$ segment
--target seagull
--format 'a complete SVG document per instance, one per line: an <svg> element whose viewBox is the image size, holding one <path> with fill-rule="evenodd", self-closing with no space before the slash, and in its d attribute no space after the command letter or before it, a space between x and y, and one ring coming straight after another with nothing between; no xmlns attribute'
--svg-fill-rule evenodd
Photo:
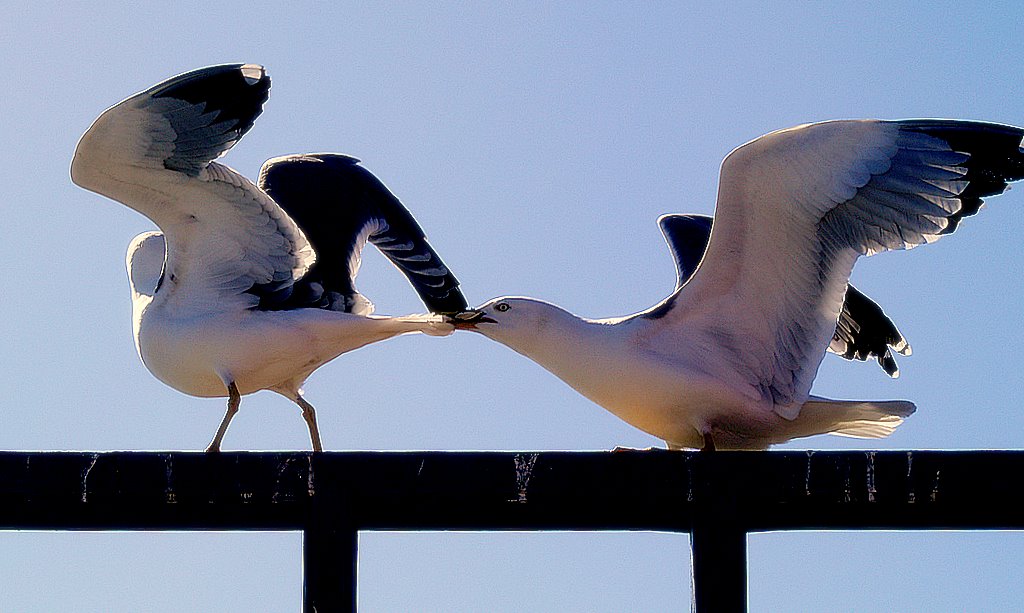
<svg viewBox="0 0 1024 613"><path fill-rule="evenodd" d="M838 330L845 303L855 318L857 314L847 283L857 257L933 242L956 229L962 218L978 212L984 197L1002 193L1010 182L1024 178L1023 129L1000 124L955 120L923 119L915 120L844 120L807 124L767 134L737 148L723 161L714 221L704 257L694 256L693 235L677 217L663 217L660 225L676 258L679 284L668 297L648 309L624 317L584 319L550 303L527 297L499 297L450 318L456 328L475 331L537 362L579 392L633 426L664 440L670 449L763 449L792 439L826 433L866 438L886 437L916 409L910 401L842 401L811 395L811 386L828 347L843 354L865 350ZM899 352L907 350L901 337L885 344ZM871 346L886 368L886 352Z"/></svg>
<svg viewBox="0 0 1024 613"><path fill-rule="evenodd" d="M132 301L135 346L144 364L155 377L176 390L198 397L227 397L227 410L207 451L217 452L243 395L267 389L287 397L301 408L314 452L323 450L314 409L303 397L302 384L320 366L359 347L406 333L449 334L454 328L439 315L373 316L373 304L354 288L363 248L368 240L399 268L432 313L454 313L467 308L457 280L432 249L414 218L395 196L354 158L338 154L305 154L272 158L263 165L256 185L231 168L215 162L251 128L269 95L270 79L262 65L236 64L207 67L179 75L130 97L103 112L79 140L70 174L75 184L122 203L151 219L161 230L142 233L131 241L126 258Z"/></svg>

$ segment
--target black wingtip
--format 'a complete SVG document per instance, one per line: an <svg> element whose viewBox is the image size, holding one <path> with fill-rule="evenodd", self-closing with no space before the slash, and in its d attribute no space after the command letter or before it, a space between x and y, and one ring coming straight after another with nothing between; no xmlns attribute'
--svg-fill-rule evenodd
<svg viewBox="0 0 1024 613"><path fill-rule="evenodd" d="M884 312L881 307L852 285L848 285L847 291L840 318L839 325L847 331L844 340L847 344L846 351L842 356L846 359L864 361L873 357L877 360L880 367L891 377L895 378L899 376L898 364L892 354L891 348L907 347L906 341L894 323Z"/></svg>
<svg viewBox="0 0 1024 613"><path fill-rule="evenodd" d="M899 371L898 366L890 351L887 348L883 355L876 357L881 368L892 378L899 378Z"/></svg>
<svg viewBox="0 0 1024 613"><path fill-rule="evenodd" d="M700 229L703 233L710 235L710 231L713 224L713 217L708 215L692 214L664 214L657 221L663 232L680 232Z"/></svg>
<svg viewBox="0 0 1024 613"><path fill-rule="evenodd" d="M205 104L204 112L218 112L217 121L235 121L237 130L242 134L251 127L269 96L271 81L264 67L256 64L227 64L202 68L179 75L154 86L147 93L153 98L174 98L193 104Z"/></svg>
<svg viewBox="0 0 1024 613"><path fill-rule="evenodd" d="M1024 151L1021 147L1024 129L1009 125L983 122L950 120L919 120L904 123L902 129L926 134L944 140L952 150L970 155L963 166L968 170L964 177L968 184L958 197L961 202L961 210L947 219L949 225L940 233L947 234L954 232L962 219L975 214L982 208L983 198L1003 193L1010 182L1024 179Z"/></svg>
<svg viewBox="0 0 1024 613"><path fill-rule="evenodd" d="M713 224L713 217L704 215L688 214L671 214L662 216L657 220L675 260L677 271L677 287L682 286L692 276L703 257L709 241Z"/></svg>
<svg viewBox="0 0 1024 613"><path fill-rule="evenodd" d="M165 168L194 176L198 175L208 164L231 148L253 125L269 95L270 79L263 67L255 64L233 64L203 68L179 75L157 85L139 95L142 99L155 105L152 110L164 116L175 134L173 152L163 161Z"/></svg>

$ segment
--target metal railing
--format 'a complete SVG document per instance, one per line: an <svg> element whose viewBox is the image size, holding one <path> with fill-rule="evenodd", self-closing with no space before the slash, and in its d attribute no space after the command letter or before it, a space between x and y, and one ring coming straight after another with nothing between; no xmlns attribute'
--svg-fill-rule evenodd
<svg viewBox="0 0 1024 613"><path fill-rule="evenodd" d="M356 602L357 535L359 530L646 530L690 533L693 559L694 608L698 611L740 611L746 608L746 533L798 529L1024 529L1024 452L711 452L628 451L624 452L462 453L434 452L275 453L100 453L0 452L0 529L97 530L301 530L304 534L304 611L355 611Z"/></svg>

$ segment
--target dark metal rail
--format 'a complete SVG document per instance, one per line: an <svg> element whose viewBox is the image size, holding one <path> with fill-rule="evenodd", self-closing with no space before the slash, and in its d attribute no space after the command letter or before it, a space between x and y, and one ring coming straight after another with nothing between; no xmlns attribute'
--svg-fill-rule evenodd
<svg viewBox="0 0 1024 613"><path fill-rule="evenodd" d="M0 452L0 529L113 530L300 530L304 532L305 611L355 610L358 530L653 530L691 533L695 609L699 611L740 611L746 606L746 533L760 531L798 529L1024 529L1024 452L628 452L458 453L436 452L375 453L100 453Z"/></svg>

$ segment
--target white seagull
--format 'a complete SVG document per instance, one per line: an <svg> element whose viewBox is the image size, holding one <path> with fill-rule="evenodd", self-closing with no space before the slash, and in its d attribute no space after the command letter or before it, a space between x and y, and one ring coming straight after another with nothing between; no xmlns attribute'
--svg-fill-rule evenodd
<svg viewBox="0 0 1024 613"><path fill-rule="evenodd" d="M457 281L428 244L420 227L400 202L354 158L335 154L294 155L270 159L261 169L258 186L230 168L212 161L230 149L253 124L268 96L271 81L261 65L218 65L179 75L120 102L101 114L79 141L70 170L74 183L125 204L155 222L161 232L145 232L131 241L126 258L133 305L135 347L145 365L161 381L187 395L228 398L227 411L207 451L216 452L243 395L266 389L287 397L301 407L315 452L322 450L314 409L302 396L301 385L314 370L343 353L404 333L448 334L454 329L437 315L389 317L371 315L374 306L353 287L362 249L368 239L403 272L428 308L437 313L456 312L467 307Z"/></svg>
<svg viewBox="0 0 1024 613"><path fill-rule="evenodd" d="M457 328L474 330L532 359L590 399L637 428L665 440L669 448L760 449L795 438L827 433L870 438L885 437L916 409L910 401L838 401L810 395L811 386L827 348L842 353L861 351L836 327L848 299L847 282L857 257L932 242L955 230L961 218L978 212L982 197L1002 193L1008 182L1024 178L1023 128L979 122L927 119L898 121L860 120L808 124L762 136L734 150L723 162L716 212L707 250L691 278L693 233L678 231L678 218L662 217L661 227L676 258L680 284L669 297L647 310L624 317L597 319L581 318L549 303L526 297L500 297L452 318ZM884 346L867 349L888 369L888 346L904 354L910 349L894 327Z"/></svg>

